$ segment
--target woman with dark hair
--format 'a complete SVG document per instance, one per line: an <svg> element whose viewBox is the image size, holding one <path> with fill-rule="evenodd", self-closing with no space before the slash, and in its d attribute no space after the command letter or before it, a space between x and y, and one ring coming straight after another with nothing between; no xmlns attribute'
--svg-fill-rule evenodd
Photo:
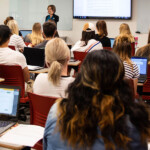
<svg viewBox="0 0 150 150"><path fill-rule="evenodd" d="M80 40L77 42L75 44L72 48L71 51L75 51L90 52L94 50L101 49L102 49L102 45L101 42L95 40L95 28L93 24L91 23L88 23L84 24L84 25L82 33L82 37L81 40Z"/></svg>
<svg viewBox="0 0 150 150"><path fill-rule="evenodd" d="M96 26L98 33L97 35L96 33L96 40L101 42L104 48L105 47L111 47L111 43L109 38L106 36L108 35L106 22L102 20L102 22L100 19L98 22L97 20Z"/></svg>
<svg viewBox="0 0 150 150"><path fill-rule="evenodd" d="M135 103L132 99L132 91L129 85L124 79L124 67L122 62L118 56L114 53L110 51L104 50L95 51L88 53L82 64L81 69L74 82L70 84L67 91L68 97L64 99L59 100L55 103L51 109L47 119L44 136L44 150L73 150L121 150L125 149L134 150L147 150L147 140L150 136L150 128L149 113L144 104L142 103Z"/></svg>
<svg viewBox="0 0 150 150"><path fill-rule="evenodd" d="M54 21L56 24L57 25L58 20L59 22L59 16L58 16L55 14L56 10L56 9L55 5L50 5L47 7L48 13L49 15L46 16L45 21L45 22L50 20L54 20Z"/></svg>
<svg viewBox="0 0 150 150"><path fill-rule="evenodd" d="M114 43L113 50L116 54L118 54L121 59L123 62L125 69L125 77L129 79L133 79L134 85L135 95L137 92L137 85L139 74L139 70L137 64L135 64L135 63L131 61L131 53L132 49L131 44L131 40L129 35L125 34L126 35L120 35L116 38Z"/></svg>

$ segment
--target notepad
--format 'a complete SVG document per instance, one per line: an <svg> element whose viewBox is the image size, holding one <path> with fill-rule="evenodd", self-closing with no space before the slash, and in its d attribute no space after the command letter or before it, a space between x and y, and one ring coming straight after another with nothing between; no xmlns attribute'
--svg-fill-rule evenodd
<svg viewBox="0 0 150 150"><path fill-rule="evenodd" d="M32 147L40 140L43 138L44 132L44 127L39 126L35 125L27 125L19 124L19 125L13 128L8 131L3 135L0 138L0 142L5 143L11 144L14 145L20 145Z"/></svg>

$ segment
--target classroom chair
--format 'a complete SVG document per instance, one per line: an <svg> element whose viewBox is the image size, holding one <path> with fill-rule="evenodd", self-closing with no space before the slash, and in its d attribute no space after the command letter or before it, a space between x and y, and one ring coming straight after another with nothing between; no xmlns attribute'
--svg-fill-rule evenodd
<svg viewBox="0 0 150 150"><path fill-rule="evenodd" d="M11 45L8 46L8 47L13 50L16 50L15 46Z"/></svg>
<svg viewBox="0 0 150 150"><path fill-rule="evenodd" d="M80 60L81 62L78 68L78 72L84 59L87 54L87 52L73 51L75 61L76 60Z"/></svg>
<svg viewBox="0 0 150 150"><path fill-rule="evenodd" d="M108 50L110 50L111 52L112 48L110 47L103 47L103 49Z"/></svg>
<svg viewBox="0 0 150 150"><path fill-rule="evenodd" d="M147 80L146 81L143 85L143 91L142 100L150 104L150 64L148 64L148 66L147 70L148 68L147 73Z"/></svg>
<svg viewBox="0 0 150 150"><path fill-rule="evenodd" d="M28 94L30 101L30 124L37 125L44 127L45 127L45 125L49 111L52 106L58 98L54 97L43 96L28 92ZM33 148L40 150L42 150L43 149L42 140L40 140Z"/></svg>
<svg viewBox="0 0 150 150"><path fill-rule="evenodd" d="M131 56L134 56L135 54L135 43L133 43L135 42L131 43L132 51L131 52Z"/></svg>
<svg viewBox="0 0 150 150"><path fill-rule="evenodd" d="M28 97L25 96L25 83L23 74L23 70L22 70L21 66L17 65L11 65L13 66L8 65L4 65L0 64L0 77L4 78L6 80L2 82L0 82L0 84L7 85L20 86L21 88L21 94L20 103L25 103L29 101Z"/></svg>

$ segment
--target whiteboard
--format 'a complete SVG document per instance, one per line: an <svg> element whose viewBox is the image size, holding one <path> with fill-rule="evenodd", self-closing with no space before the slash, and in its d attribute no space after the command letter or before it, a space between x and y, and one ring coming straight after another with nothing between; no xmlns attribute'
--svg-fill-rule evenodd
<svg viewBox="0 0 150 150"><path fill-rule="evenodd" d="M142 33L147 33L149 32L150 24L150 7L149 9L150 5L150 0L137 0L138 4L137 2L137 30L141 32Z"/></svg>
<svg viewBox="0 0 150 150"><path fill-rule="evenodd" d="M45 17L48 15L47 10L47 6L51 4L54 4L56 7L56 13L59 17L60 20L57 25L58 30L72 30L72 0L9 0L10 5L9 10L9 15L14 17L17 22L18 22L19 28L20 29L26 29L31 30L33 25L36 22L40 22L42 25L45 21Z"/></svg>

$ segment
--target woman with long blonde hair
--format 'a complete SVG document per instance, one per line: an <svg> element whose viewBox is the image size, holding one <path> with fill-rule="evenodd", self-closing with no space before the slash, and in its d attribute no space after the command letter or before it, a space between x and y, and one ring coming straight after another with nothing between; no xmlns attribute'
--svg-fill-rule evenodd
<svg viewBox="0 0 150 150"><path fill-rule="evenodd" d="M48 68L48 73L42 73L38 75L34 83L33 88L33 92L40 95L50 96L57 97L65 97L65 91L69 83L73 81L75 79L73 78L68 76L68 62L70 58L70 51L67 45L63 40L59 38L54 38L56 39L52 39L46 44L45 51L45 60L47 64Z"/></svg>
<svg viewBox="0 0 150 150"><path fill-rule="evenodd" d="M31 43L30 42L32 43L28 46L30 46L33 47L41 43L41 41L42 43L44 39L42 33L42 28L40 23L34 23L33 27L32 28L32 33L27 35L25 38L25 42Z"/></svg>
<svg viewBox="0 0 150 150"><path fill-rule="evenodd" d="M19 51L20 50L24 48L26 46L23 40L19 35L19 30L17 22L14 20L10 20L9 22L8 20L7 26L10 28L12 35L10 38L9 46L10 45L15 46L15 49Z"/></svg>
<svg viewBox="0 0 150 150"><path fill-rule="evenodd" d="M131 33L129 25L125 23L123 23L120 25L119 32L120 30L120 35L123 35L127 34L129 36L131 43L135 42L134 37Z"/></svg>
<svg viewBox="0 0 150 150"><path fill-rule="evenodd" d="M150 129L149 112L146 108L144 104L136 103L132 100L132 91L130 87L124 78L124 67L122 62L118 56L114 53L110 51L106 50L99 50L88 53L82 64L81 69L74 82L69 85L67 92L68 96L67 98L58 100L51 108L48 116L45 128L44 139L44 150L89 150L147 150L147 140L150 136Z"/></svg>

